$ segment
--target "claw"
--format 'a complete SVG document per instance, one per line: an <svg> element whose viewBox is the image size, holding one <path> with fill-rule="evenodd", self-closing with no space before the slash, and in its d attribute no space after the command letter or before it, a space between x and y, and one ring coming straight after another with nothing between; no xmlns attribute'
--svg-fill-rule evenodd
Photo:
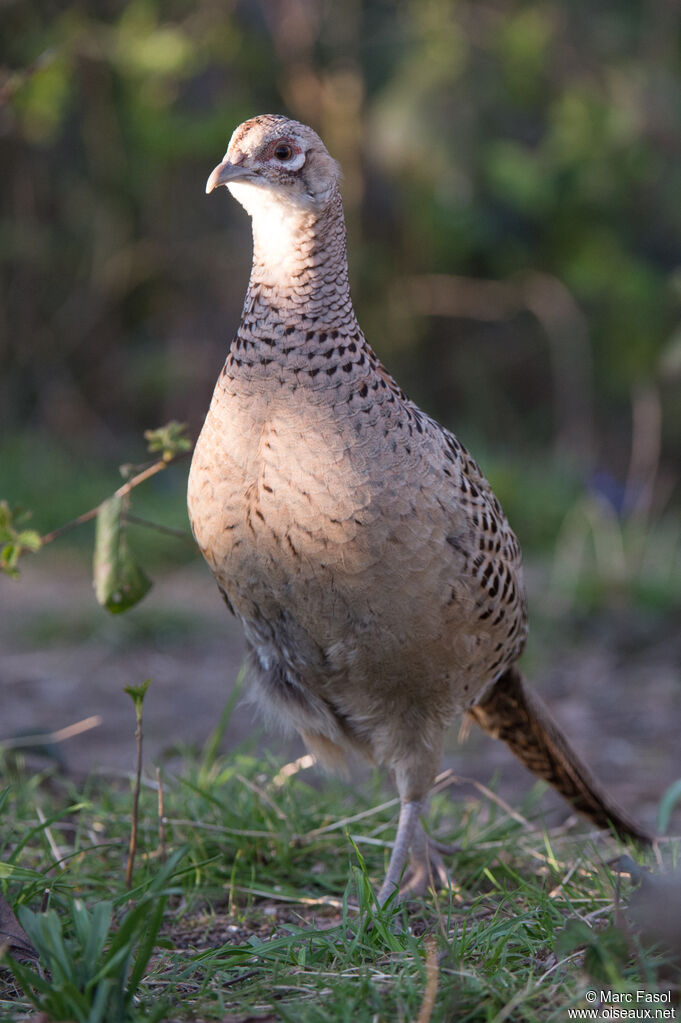
<svg viewBox="0 0 681 1023"><path fill-rule="evenodd" d="M444 845L428 837L419 821L412 843L409 869L406 872L400 890L400 897L408 896L423 897L429 889L434 891L450 889L454 886L441 854L450 855L457 851L460 847Z"/></svg>

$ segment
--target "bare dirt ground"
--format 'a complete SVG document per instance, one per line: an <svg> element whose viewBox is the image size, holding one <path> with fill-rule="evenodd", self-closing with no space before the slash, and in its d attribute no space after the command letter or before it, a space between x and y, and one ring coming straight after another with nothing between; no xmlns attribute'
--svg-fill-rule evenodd
<svg viewBox="0 0 681 1023"><path fill-rule="evenodd" d="M78 777L96 769L112 772L131 770L134 753L134 716L131 702L122 687L153 679L145 704L145 761L149 766L178 746L201 746L213 730L236 679L244 650L240 629L225 609L206 569L198 561L156 578L155 586L141 605L129 614L114 618L96 605L86 565L52 550L27 564L19 583L0 578L0 742L17 735L52 731L94 714L102 717L100 726L59 745L64 770ZM630 610L621 618L594 619L576 640L553 627L551 636L539 635L526 670L566 732L616 798L644 823L653 827L661 793L681 775L681 629L668 617L641 622ZM473 729L465 745L458 744L455 728L450 736L444 765L486 784L498 773L498 792L516 804L535 782L503 745ZM258 743L289 759L303 752L296 740L264 735L249 706L241 704L233 714L222 747L227 748L258 732ZM568 814L565 805L548 794L541 804L552 823ZM681 815L678 806L672 820L672 832L681 832ZM530 604L542 596L530 593Z"/></svg>

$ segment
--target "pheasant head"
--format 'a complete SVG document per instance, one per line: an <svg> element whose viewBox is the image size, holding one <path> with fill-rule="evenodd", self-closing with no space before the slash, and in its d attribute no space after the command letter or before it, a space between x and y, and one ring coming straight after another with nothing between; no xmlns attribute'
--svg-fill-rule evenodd
<svg viewBox="0 0 681 1023"><path fill-rule="evenodd" d="M321 212L333 196L340 178L340 167L329 154L316 132L307 126L280 115L262 115L244 122L233 133L223 161L212 171L206 186L207 194L220 185L226 185L235 198L254 216L263 203L265 195L280 204L305 211Z"/></svg>
<svg viewBox="0 0 681 1023"><path fill-rule="evenodd" d="M223 184L252 217L254 255L251 285L268 284L287 296L297 289L305 288L305 302L314 302L320 287L325 292L318 296L320 302L329 302L328 281L332 276L343 299L336 303L338 309L349 307L345 253L345 232L339 187L341 170L313 129L281 115L260 115L241 124L233 133L223 160L211 173L206 184L206 193Z"/></svg>

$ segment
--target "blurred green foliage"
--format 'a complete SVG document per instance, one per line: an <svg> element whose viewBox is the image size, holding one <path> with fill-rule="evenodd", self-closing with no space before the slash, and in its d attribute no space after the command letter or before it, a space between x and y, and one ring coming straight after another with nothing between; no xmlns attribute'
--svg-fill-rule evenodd
<svg viewBox="0 0 681 1023"><path fill-rule="evenodd" d="M681 438L681 33L681 7L671 2L459 0L237 0L219 5L210 0L99 0L74 3L15 3L5 7L0 79L1 215L0 416L8 465L16 465L17 431L26 431L67 459L112 459L129 453L130 435L171 417L187 421L195 437L239 313L249 268L249 227L243 212L224 194L206 199L202 186L238 122L261 111L283 111L315 126L344 167L352 278L358 313L369 339L411 395L499 465L513 449L517 464L557 465L554 476L593 484L619 510L659 508L674 491ZM517 477L508 487L511 503L527 504ZM542 498L531 531L546 532Z"/></svg>

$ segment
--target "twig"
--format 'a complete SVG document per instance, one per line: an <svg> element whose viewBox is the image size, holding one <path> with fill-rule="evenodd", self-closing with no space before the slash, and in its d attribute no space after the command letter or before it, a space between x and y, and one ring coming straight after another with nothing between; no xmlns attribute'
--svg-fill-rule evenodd
<svg viewBox="0 0 681 1023"><path fill-rule="evenodd" d="M272 786L278 788L282 786L288 778L292 777L300 771L310 768L316 763L316 757L312 754L308 753L287 764L282 767L272 781Z"/></svg>
<svg viewBox="0 0 681 1023"><path fill-rule="evenodd" d="M46 837L55 862L53 866L58 866L60 870L64 869L61 861L65 858L53 835L50 826L46 824L46 819L42 809L38 806L36 809L37 816L41 825L43 826L43 831Z"/></svg>
<svg viewBox="0 0 681 1023"><path fill-rule="evenodd" d="M571 963L580 960L583 955L583 950L579 948L579 950L568 955L562 959L557 959L538 979L537 986L540 986L550 975L558 970L562 966L566 966Z"/></svg>
<svg viewBox="0 0 681 1023"><path fill-rule="evenodd" d="M291 896L278 892L250 887L235 885L234 891L244 894L267 898L282 902L297 904L305 906L323 906L338 909L342 909L344 904L342 899L336 898L332 896L321 896L317 898L298 896Z"/></svg>
<svg viewBox="0 0 681 1023"><path fill-rule="evenodd" d="M395 797L383 803L351 816L344 818L326 826L314 829L299 837L304 840L308 840L338 829L343 828L348 825L379 813L396 805L400 802L399 798Z"/></svg>
<svg viewBox="0 0 681 1023"><path fill-rule="evenodd" d="M135 736L137 748L137 759L136 774L133 795L133 802L130 838L126 868L125 879L126 889L130 889L132 882L132 877L137 841L138 815L139 799L141 783L142 755L142 745L143 735L141 717L137 721Z"/></svg>
<svg viewBox="0 0 681 1023"><path fill-rule="evenodd" d="M246 778L238 772L235 777L252 792L265 802L274 812L280 821L286 822L288 819L286 815L267 794L258 786L253 782Z"/></svg>
<svg viewBox="0 0 681 1023"><path fill-rule="evenodd" d="M173 825L189 827L196 829L203 830L219 834L231 835L237 837L272 839L272 831L236 829L225 826L210 824L206 822L190 819L174 818L166 818L166 823Z"/></svg>
<svg viewBox="0 0 681 1023"><path fill-rule="evenodd" d="M427 937L425 941L426 949L426 982L422 1004L416 1023L430 1023L431 1018L435 1003L437 992L439 971L436 948L436 944L432 937Z"/></svg>
<svg viewBox="0 0 681 1023"><path fill-rule="evenodd" d="M113 496L119 498L125 497L137 486L166 468L175 461L187 456L189 452L182 452L168 459L160 459L147 467L118 488ZM104 502L100 503L91 509L41 537L42 545L46 545L68 531L95 518Z"/></svg>
<svg viewBox="0 0 681 1023"><path fill-rule="evenodd" d="M131 825L131 831L125 877L125 883L127 890L131 888L133 870L137 841L139 802L141 783L143 739L143 730L142 726L144 697L151 680L149 678L139 686L128 686L124 689L131 697L134 703L136 718L136 727L135 734L137 753L136 771L135 776Z"/></svg>
<svg viewBox="0 0 681 1023"><path fill-rule="evenodd" d="M548 898L555 898L558 894L562 892L565 886L582 864L583 859L580 855L575 861L559 883L554 886L548 894Z"/></svg>
<svg viewBox="0 0 681 1023"><path fill-rule="evenodd" d="M50 543L58 537L79 525L87 522L96 517L99 511L100 505L97 506L71 520L41 537L41 542L43 546Z"/></svg>
<svg viewBox="0 0 681 1023"><path fill-rule="evenodd" d="M525 985L514 994L511 998L499 1011L493 1019L492 1023L502 1023L513 1016L516 1009L532 991L532 981L530 978Z"/></svg>
<svg viewBox="0 0 681 1023"><path fill-rule="evenodd" d="M16 749L39 745L45 745L59 743L94 728L98 727L102 722L102 716L94 715L73 724L49 733L42 733L0 740L0 749Z"/></svg>
<svg viewBox="0 0 681 1023"><path fill-rule="evenodd" d="M191 536L185 530L166 526L159 524L127 512L125 512L123 517L127 523L151 529L184 541L194 547L194 542Z"/></svg>
<svg viewBox="0 0 681 1023"><path fill-rule="evenodd" d="M522 815L509 806L504 800L490 789L475 779L457 776L449 768L437 776L431 792L438 792L452 785L470 784L489 799L498 805L507 814L530 831L537 831L536 827Z"/></svg>

